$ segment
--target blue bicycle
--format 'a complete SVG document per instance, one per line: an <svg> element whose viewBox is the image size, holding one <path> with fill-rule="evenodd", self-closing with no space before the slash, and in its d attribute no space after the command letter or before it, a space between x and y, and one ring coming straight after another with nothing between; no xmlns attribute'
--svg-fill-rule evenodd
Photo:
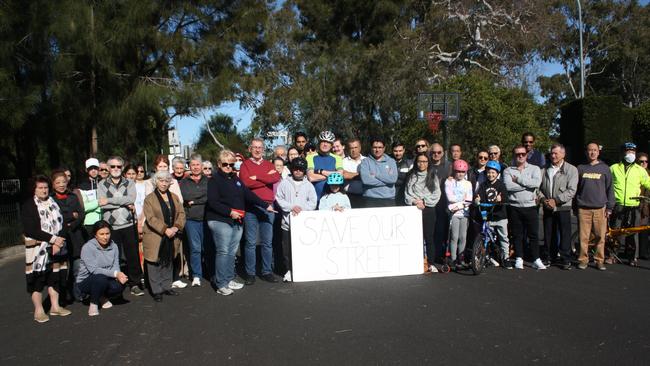
<svg viewBox="0 0 650 366"><path fill-rule="evenodd" d="M493 265L498 266L493 263L499 263L493 258L502 258L501 251L497 241L497 235L495 229L491 227L488 218L489 213L497 206L503 204L487 203L474 204L479 207L482 219L481 228L480 232L473 241L471 259L470 265L473 272L476 275L480 274L487 266Z"/></svg>

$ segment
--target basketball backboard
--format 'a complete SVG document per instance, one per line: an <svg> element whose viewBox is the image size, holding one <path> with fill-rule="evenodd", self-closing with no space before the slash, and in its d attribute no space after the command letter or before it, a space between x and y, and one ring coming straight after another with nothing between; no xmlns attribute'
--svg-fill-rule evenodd
<svg viewBox="0 0 650 366"><path fill-rule="evenodd" d="M418 119L426 121L428 112L434 112L442 114L444 121L455 121L459 119L460 103L460 98L459 93L437 92L433 92L429 93L418 93L417 114Z"/></svg>

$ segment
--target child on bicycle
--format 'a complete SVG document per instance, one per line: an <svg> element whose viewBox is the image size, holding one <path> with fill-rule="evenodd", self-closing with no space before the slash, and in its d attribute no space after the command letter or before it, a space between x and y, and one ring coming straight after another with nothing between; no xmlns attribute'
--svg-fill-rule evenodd
<svg viewBox="0 0 650 366"><path fill-rule="evenodd" d="M342 173L334 172L329 175L327 179L327 184L325 187L325 193L321 198L319 204L319 210L327 210L342 211L345 209L351 209L350 201L343 187L344 179Z"/></svg>
<svg viewBox="0 0 650 366"><path fill-rule="evenodd" d="M468 164L464 160L460 159L453 162L453 172L452 179L445 180L445 192L448 202L448 208L450 216L449 243L451 254L451 259L455 264L457 270L461 269L466 266L463 254L465 250L468 229L469 211L468 207L472 200L473 194L472 183L465 178L468 168Z"/></svg>
<svg viewBox="0 0 650 366"><path fill-rule="evenodd" d="M487 219L491 227L495 229L501 249L502 258L500 258L503 267L507 269L513 269L512 265L509 260L509 242L507 232L507 223L508 225L506 206L501 204L507 203L507 191L505 185L499 178L501 167L499 163L495 161L489 161L485 168L487 180L478 186L475 203L493 203L498 205L489 209Z"/></svg>

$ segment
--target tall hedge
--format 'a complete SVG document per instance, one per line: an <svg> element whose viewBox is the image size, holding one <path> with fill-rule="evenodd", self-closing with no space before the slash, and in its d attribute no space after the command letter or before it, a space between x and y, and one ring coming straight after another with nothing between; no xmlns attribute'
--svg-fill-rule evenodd
<svg viewBox="0 0 650 366"><path fill-rule="evenodd" d="M577 163L585 161L583 152L585 144L591 141L597 141L603 146L602 159L609 162L620 160L619 147L623 142L632 140L632 125L635 113L624 105L620 96L596 96L572 101L561 107L560 130L559 141L566 146L569 160Z"/></svg>
<svg viewBox="0 0 650 366"><path fill-rule="evenodd" d="M650 154L650 99L642 104L634 111L633 134L633 138L635 142L639 147L639 151L643 151Z"/></svg>

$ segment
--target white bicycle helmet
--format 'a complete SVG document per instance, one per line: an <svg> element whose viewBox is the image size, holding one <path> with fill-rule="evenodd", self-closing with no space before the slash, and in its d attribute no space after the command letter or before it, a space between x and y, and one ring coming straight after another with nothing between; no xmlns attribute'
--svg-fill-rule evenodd
<svg viewBox="0 0 650 366"><path fill-rule="evenodd" d="M335 134L330 131L322 131L319 136L319 141L323 141L333 143L335 140Z"/></svg>

